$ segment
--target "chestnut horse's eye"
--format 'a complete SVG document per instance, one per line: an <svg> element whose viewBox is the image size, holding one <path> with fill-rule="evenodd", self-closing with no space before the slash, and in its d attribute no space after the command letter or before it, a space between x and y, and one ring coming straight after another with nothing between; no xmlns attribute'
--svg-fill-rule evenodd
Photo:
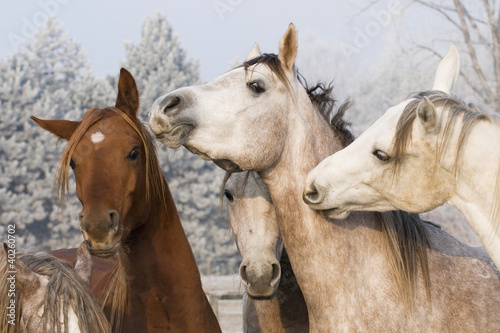
<svg viewBox="0 0 500 333"><path fill-rule="evenodd" d="M373 155L374 155L381 161L385 162L389 160L390 158L390 156L386 153L380 150L377 149L373 151Z"/></svg>
<svg viewBox="0 0 500 333"><path fill-rule="evenodd" d="M233 196L229 190L225 189L224 192L224 196L229 200L227 201L232 202L234 201L234 197Z"/></svg>
<svg viewBox="0 0 500 333"><path fill-rule="evenodd" d="M138 158L139 154L139 147L135 146L137 147L134 147L127 157L128 159L132 160L136 160Z"/></svg>
<svg viewBox="0 0 500 333"><path fill-rule="evenodd" d="M76 166L75 162L71 159L70 162L70 164L69 164L72 169L74 169Z"/></svg>
<svg viewBox="0 0 500 333"><path fill-rule="evenodd" d="M261 93L265 92L265 88L263 84L259 81L249 82L248 86L253 92L257 94L261 94Z"/></svg>

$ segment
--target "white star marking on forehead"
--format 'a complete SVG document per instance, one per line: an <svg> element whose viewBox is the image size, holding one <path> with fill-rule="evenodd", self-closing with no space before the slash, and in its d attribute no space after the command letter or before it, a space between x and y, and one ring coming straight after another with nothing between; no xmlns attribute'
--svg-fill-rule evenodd
<svg viewBox="0 0 500 333"><path fill-rule="evenodd" d="M96 132L91 135L91 141L94 143L98 143L104 140L105 137L103 133L101 132Z"/></svg>

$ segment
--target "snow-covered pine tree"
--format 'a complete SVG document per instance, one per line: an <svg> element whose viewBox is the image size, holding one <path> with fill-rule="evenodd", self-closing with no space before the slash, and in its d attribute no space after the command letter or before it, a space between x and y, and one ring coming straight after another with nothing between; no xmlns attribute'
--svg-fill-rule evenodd
<svg viewBox="0 0 500 333"><path fill-rule="evenodd" d="M159 144L158 150L160 162L167 179L182 220L183 225L202 273L207 273L207 263L211 261L210 271L223 273L236 272L237 266L235 260L227 261L237 255L237 251L229 235L228 226L220 216L218 195L223 176L223 172L210 162L205 162L183 148L173 151ZM141 97L141 107L140 111L143 121L147 123L147 115L155 99L177 88L200 83L198 62L192 59L188 60L185 52L181 47L180 39L175 35L167 17L159 13L147 18L142 28L141 39L138 44L126 43L126 61L121 65L130 71L135 77ZM229 268L227 262L232 262Z"/></svg>
<svg viewBox="0 0 500 333"><path fill-rule="evenodd" d="M0 107L2 111L0 121L0 233L5 234L6 224L16 224L16 235L20 245L36 246L42 249L52 249L79 245L82 239L77 223L81 207L74 193L74 185L71 186L73 194L66 199L65 209L61 212L54 189L54 175L65 143L57 144L57 139L51 134L39 128L29 118L30 114L43 118L55 118L80 119L84 111L89 107L111 105L114 91L105 80L97 80L92 74L84 52L78 42L69 37L60 23L50 18L44 27L37 32L35 39L15 53L0 61Z"/></svg>

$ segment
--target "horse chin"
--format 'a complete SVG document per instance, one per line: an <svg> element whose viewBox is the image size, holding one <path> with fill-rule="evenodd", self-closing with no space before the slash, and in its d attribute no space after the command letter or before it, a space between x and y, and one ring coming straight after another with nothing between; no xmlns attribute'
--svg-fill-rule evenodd
<svg viewBox="0 0 500 333"><path fill-rule="evenodd" d="M269 300L273 299L276 295L277 291L277 288L273 288L273 290L268 294L258 294L252 293L247 287L247 294L251 299L258 300Z"/></svg>
<svg viewBox="0 0 500 333"><path fill-rule="evenodd" d="M119 242L107 249L101 249L95 250L97 249L93 249L88 245L87 244L88 251L89 251L91 255L96 256L102 258L108 258L113 256L117 254L118 253L121 246L121 242Z"/></svg>

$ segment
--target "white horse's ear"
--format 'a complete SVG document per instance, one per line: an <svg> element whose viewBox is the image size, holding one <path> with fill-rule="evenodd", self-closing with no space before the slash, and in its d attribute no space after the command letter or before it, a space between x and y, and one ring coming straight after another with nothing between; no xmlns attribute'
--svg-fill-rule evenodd
<svg viewBox="0 0 500 333"><path fill-rule="evenodd" d="M89 285L91 280L92 270L92 258L87 246L87 242L85 240L78 248L76 251L76 260L74 269L79 276Z"/></svg>
<svg viewBox="0 0 500 333"><path fill-rule="evenodd" d="M447 55L443 58L438 67L435 78L434 83L432 90L438 90L449 94L453 85L458 77L460 70L460 57L457 49L452 45Z"/></svg>
<svg viewBox="0 0 500 333"><path fill-rule="evenodd" d="M280 42L279 53L278 57L284 67L287 71L291 71L294 65L297 54L298 46L298 32L294 24L290 23L288 28L286 32L282 38Z"/></svg>
<svg viewBox="0 0 500 333"><path fill-rule="evenodd" d="M427 133L432 132L437 128L437 113L435 108L432 102L426 97L420 102L420 103L417 109L417 115L424 128Z"/></svg>
<svg viewBox="0 0 500 333"><path fill-rule="evenodd" d="M261 56L262 54L259 46L258 43L254 43L254 45L250 51L246 59L246 61L248 61L256 58Z"/></svg>

